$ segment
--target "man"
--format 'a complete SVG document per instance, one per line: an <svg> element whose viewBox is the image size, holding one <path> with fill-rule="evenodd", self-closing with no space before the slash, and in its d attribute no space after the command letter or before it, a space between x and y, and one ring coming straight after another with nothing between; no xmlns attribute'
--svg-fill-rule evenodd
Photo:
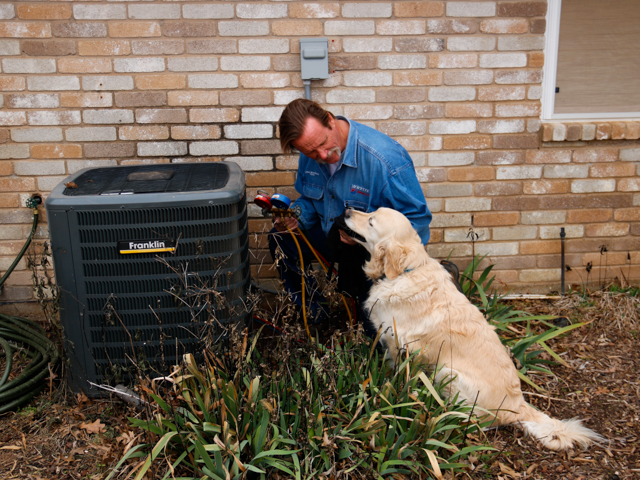
<svg viewBox="0 0 640 480"><path fill-rule="evenodd" d="M303 306L300 293L302 282L300 275L298 250L287 229L294 231L301 226L305 235L319 253L330 262L338 260L342 277L345 273L344 266L361 247L341 229L337 231L341 242L352 247L343 249L328 241L334 223L348 207L370 213L380 207L392 208L405 214L419 234L424 245L428 242L431 217L410 156L401 145L389 137L371 128L341 116L335 116L310 100L298 99L288 104L279 119L280 141L283 152L291 152L293 148L300 152L297 177L295 187L300 196L293 204L300 212L298 219L291 217L275 218L274 227L269 236L269 244L272 256L277 259L276 249L280 250L278 268L286 290L290 293L298 306ZM322 297L314 293L315 283L310 279L307 298L311 298L307 305L308 311L319 320L327 313L321 308ZM349 285L353 296L360 300L365 300L369 285L363 275L356 278L357 285ZM315 258L304 242L300 242L305 267ZM361 270L362 260L356 268Z"/></svg>

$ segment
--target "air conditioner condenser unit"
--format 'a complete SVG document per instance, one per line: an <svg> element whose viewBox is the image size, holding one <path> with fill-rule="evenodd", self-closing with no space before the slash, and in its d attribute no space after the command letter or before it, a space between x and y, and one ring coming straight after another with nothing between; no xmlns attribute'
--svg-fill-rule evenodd
<svg viewBox="0 0 640 480"><path fill-rule="evenodd" d="M64 334L65 351L70 361L69 380L73 390L96 396L101 393L89 384L124 383L138 374L163 375L187 353L199 354L226 333L229 327L247 325L250 317L246 299L250 282L247 210L244 173L237 164L230 162L211 162L109 167L84 169L70 176L54 189L45 202L57 285L60 290L60 316Z"/></svg>

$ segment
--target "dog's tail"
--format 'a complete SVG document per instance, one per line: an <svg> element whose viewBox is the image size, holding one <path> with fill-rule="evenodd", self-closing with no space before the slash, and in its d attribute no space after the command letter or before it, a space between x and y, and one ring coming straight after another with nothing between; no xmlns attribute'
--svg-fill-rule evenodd
<svg viewBox="0 0 640 480"><path fill-rule="evenodd" d="M604 437L584 426L581 420L575 418L567 420L559 420L552 418L541 412L536 410L525 402L518 419L520 424L525 431L540 442L547 448L553 450L564 450L572 448L577 445L584 449L588 447L591 443L601 443L605 441Z"/></svg>

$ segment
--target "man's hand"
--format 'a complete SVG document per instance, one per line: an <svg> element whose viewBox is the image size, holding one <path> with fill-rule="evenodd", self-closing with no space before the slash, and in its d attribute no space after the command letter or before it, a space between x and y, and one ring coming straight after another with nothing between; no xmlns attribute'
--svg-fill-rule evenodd
<svg viewBox="0 0 640 480"><path fill-rule="evenodd" d="M340 238L341 241L346 244L351 245L357 245L358 243L356 240L351 237L348 236L343 230L339 230Z"/></svg>
<svg viewBox="0 0 640 480"><path fill-rule="evenodd" d="M279 232L283 232L287 231L287 226L290 230L295 231L298 227L298 222L295 218L288 216L284 217L275 217L274 224L275 229Z"/></svg>

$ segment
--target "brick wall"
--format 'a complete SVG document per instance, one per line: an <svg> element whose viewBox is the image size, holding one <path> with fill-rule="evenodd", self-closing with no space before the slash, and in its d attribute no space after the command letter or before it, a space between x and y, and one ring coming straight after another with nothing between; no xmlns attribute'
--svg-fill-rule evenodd
<svg viewBox="0 0 640 480"><path fill-rule="evenodd" d="M569 285L601 277L628 276L638 282L640 258L640 151L638 122L544 124L540 121L546 1L318 1L80 2L63 0L55 2L0 2L0 272L8 268L30 230L31 213L23 204L31 193L45 194L68 175L84 167L180 161L237 161L246 172L249 198L260 188L295 196L296 157L281 155L275 126L284 105L304 94L299 72L299 37L328 36L330 48L330 78L312 83L312 97L332 110L367 124L399 140L411 154L434 217L429 253L466 265L472 253L488 255L503 288L528 291L559 289L560 228L565 227ZM256 266L269 261L262 233L269 225L251 204L255 276L274 277L273 270ZM23 260L9 279L0 300L31 299L30 274ZM44 223L38 233L40 243L48 236ZM469 229L475 231L476 243L470 242ZM594 265L589 276L585 270L590 261Z"/></svg>

